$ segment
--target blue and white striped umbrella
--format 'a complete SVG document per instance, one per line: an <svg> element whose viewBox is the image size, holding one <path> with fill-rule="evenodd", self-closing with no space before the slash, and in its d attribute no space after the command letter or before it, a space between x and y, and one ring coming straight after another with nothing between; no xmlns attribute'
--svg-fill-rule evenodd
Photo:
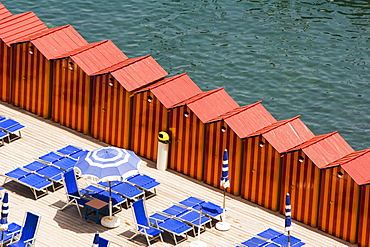
<svg viewBox="0 0 370 247"><path fill-rule="evenodd" d="M98 232L96 233L95 234L92 247L98 247L99 245L99 233Z"/></svg>
<svg viewBox="0 0 370 247"><path fill-rule="evenodd" d="M221 182L221 186L226 189L227 188L231 185L230 184L228 176L228 154L227 149L225 149L223 155L222 173Z"/></svg>
<svg viewBox="0 0 370 247"><path fill-rule="evenodd" d="M285 216L285 230L288 231L292 230L292 226L291 209L291 205L290 196L288 192L286 195L286 199L285 214L286 218Z"/></svg>
<svg viewBox="0 0 370 247"><path fill-rule="evenodd" d="M0 230L2 231L6 231L8 228L8 219L7 221L9 209L8 198L8 192L5 191L3 200L2 201L1 213L0 226Z"/></svg>
<svg viewBox="0 0 370 247"><path fill-rule="evenodd" d="M146 164L146 162L142 161L133 151L112 147L103 147L89 152L85 155L80 157L76 163L74 167L76 174L89 179L95 182L104 181L102 182L115 181L125 181L129 177L138 173L138 171L141 165Z"/></svg>

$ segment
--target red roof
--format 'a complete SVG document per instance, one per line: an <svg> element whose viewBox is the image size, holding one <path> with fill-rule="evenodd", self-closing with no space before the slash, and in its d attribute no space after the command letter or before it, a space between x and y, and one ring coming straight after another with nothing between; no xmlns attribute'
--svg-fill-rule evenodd
<svg viewBox="0 0 370 247"><path fill-rule="evenodd" d="M173 107L177 107L187 105L204 124L219 116L238 107L240 107L223 88L219 88L211 91L199 93L199 94L191 98L173 106Z"/></svg>
<svg viewBox="0 0 370 247"><path fill-rule="evenodd" d="M332 133L316 136L294 148L288 151L302 150L314 163L320 169L328 167L329 164L353 152L354 151L350 145L341 137L337 131Z"/></svg>
<svg viewBox="0 0 370 247"><path fill-rule="evenodd" d="M131 92L148 85L149 84L161 79L168 75L168 73L149 55L141 57L129 59L119 64L113 68L109 69L114 78L128 91Z"/></svg>
<svg viewBox="0 0 370 247"><path fill-rule="evenodd" d="M314 137L314 134L310 130L299 118L300 116L293 117L295 118L279 121L274 123L248 136L249 137L257 136L262 135L279 153L283 153L292 148Z"/></svg>
<svg viewBox="0 0 370 247"><path fill-rule="evenodd" d="M98 42L90 44L72 51L69 55L72 59L87 75L91 76L100 71L107 68L125 60L129 58L110 40L106 40L104 41ZM66 54L63 56L66 57Z"/></svg>
<svg viewBox="0 0 370 247"><path fill-rule="evenodd" d="M1 2L0 4L0 20L10 16L12 15Z"/></svg>
<svg viewBox="0 0 370 247"><path fill-rule="evenodd" d="M237 108L220 116L216 118L211 120L212 122L224 120L228 125L240 138L244 138L253 133L277 121L266 109L262 104L262 100L253 104Z"/></svg>
<svg viewBox="0 0 370 247"><path fill-rule="evenodd" d="M341 165L344 170L353 178L355 182L359 185L369 184L370 182L370 149L364 149L366 150L362 150L354 152L332 163L330 166L334 166Z"/></svg>
<svg viewBox="0 0 370 247"><path fill-rule="evenodd" d="M161 80L156 83L149 86L136 92L136 94L144 92L150 90L163 105L168 109L179 103L192 97L202 92L200 88L196 85L186 73L176 76L171 77Z"/></svg>
<svg viewBox="0 0 370 247"><path fill-rule="evenodd" d="M46 25L32 12L28 12L24 13L10 16L4 19L0 20L0 38L9 46L12 44L22 42L29 41L29 36L39 32L44 31L48 29Z"/></svg>
<svg viewBox="0 0 370 247"><path fill-rule="evenodd" d="M89 43L70 25L65 26L53 28L37 34L30 37L30 39L33 44L46 58L50 60L60 58L60 56L83 46L85 46Z"/></svg>

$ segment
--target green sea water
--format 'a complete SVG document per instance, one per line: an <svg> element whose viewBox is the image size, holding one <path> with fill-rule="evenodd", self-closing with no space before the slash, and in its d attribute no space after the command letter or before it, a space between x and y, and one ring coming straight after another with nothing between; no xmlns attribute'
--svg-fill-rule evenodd
<svg viewBox="0 0 370 247"><path fill-rule="evenodd" d="M300 115L304 123L317 135L337 131L356 150L370 148L370 69L369 64L370 26L370 1L306 0L277 1L277 0L254 1L236 0L172 0L168 1L138 0L84 0L0 0L13 14L32 11L50 28L70 24L89 42L111 39L129 58L151 54L162 67L172 76L186 72L203 91L223 87L242 106L262 100L264 105L278 121Z"/></svg>

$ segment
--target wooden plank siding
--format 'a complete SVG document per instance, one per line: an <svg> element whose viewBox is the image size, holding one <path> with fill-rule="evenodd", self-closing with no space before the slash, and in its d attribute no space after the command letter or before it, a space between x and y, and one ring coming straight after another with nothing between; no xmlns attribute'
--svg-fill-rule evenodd
<svg viewBox="0 0 370 247"><path fill-rule="evenodd" d="M52 120L73 129L86 134L90 132L90 123L91 89L91 79L73 62L71 58L54 61L53 93Z"/></svg>
<svg viewBox="0 0 370 247"><path fill-rule="evenodd" d="M261 135L244 140L244 154L243 163L242 182L241 197L274 211L279 210L281 179L281 159L280 155L268 141ZM259 146L263 141L263 147Z"/></svg>
<svg viewBox="0 0 370 247"><path fill-rule="evenodd" d="M153 161L157 161L158 144L158 140L157 138L160 131L168 132L169 111L157 98L153 93L149 91L143 92L132 96L133 101L132 120L132 128L131 149L137 154Z"/></svg>
<svg viewBox="0 0 370 247"><path fill-rule="evenodd" d="M101 236L122 246L146 246L145 238L136 236L133 242L128 239L133 235L134 222L131 207L115 214L122 221L119 227L112 229L105 228L93 221L80 218L75 206L70 206L62 211L58 210L65 205L66 197L64 188L57 190L35 201L30 190L26 187L14 182L7 182L3 187L9 194L9 221L21 224L26 210L42 216L37 236L36 246L49 247L91 246L95 231L99 232ZM88 136L6 103L0 101L0 114L16 120L26 126L22 133L22 138L0 147L0 173L3 174L17 167L25 165L31 162L33 158L43 155L50 151L58 149L70 144L91 150L108 145ZM231 223L231 228L228 232L219 231L212 227L201 233L201 240L209 246L220 246L231 247L250 238L252 234L256 234L262 231L267 227L280 231L284 231L284 216L273 212L239 197L226 193L227 222ZM147 159L148 165L141 168L141 172L157 179L161 184L158 188L158 194L146 201L147 212L150 214L157 210L163 210L169 206L171 201L180 201L191 195L204 198L220 205L222 204L223 194L221 190L194 179L171 170L165 172L155 169L155 164ZM293 220L293 228L292 235L304 241L307 247L342 247L354 245L311 227ZM175 246L170 234L164 233L164 243L152 241L152 247ZM184 247L197 240L196 236L189 234L189 239L177 245ZM87 186L90 181L79 178L78 182L81 188Z"/></svg>
<svg viewBox="0 0 370 247"><path fill-rule="evenodd" d="M322 230L328 233L355 244L357 241L357 236L358 220L360 201L360 186L356 184L352 178L346 173L342 167L339 166L322 170L322 175L318 222L318 229ZM342 175L341 179L338 175Z"/></svg>
<svg viewBox="0 0 370 247"><path fill-rule="evenodd" d="M13 52L14 58L12 89L12 101L11 103L23 109L27 110L45 118L50 117L51 97L51 61L47 60L31 43L22 43L20 44L13 45L14 53Z"/></svg>
<svg viewBox="0 0 370 247"><path fill-rule="evenodd" d="M287 193L291 195L292 218L311 226L317 227L317 223L320 187L321 173L319 168L301 151L296 151L283 155L282 172L282 176L281 199ZM285 204L283 200L280 203L280 213L285 215ZM303 157L303 162L298 161Z"/></svg>
<svg viewBox="0 0 370 247"><path fill-rule="evenodd" d="M110 75L101 75L99 76L93 77L92 111L91 122L91 136L114 146L127 149L129 148L131 108L130 94Z"/></svg>
<svg viewBox="0 0 370 247"><path fill-rule="evenodd" d="M370 202L370 187L368 184L366 185L361 186L361 197L360 201L361 201L359 217L358 239L358 246L361 247L365 247L370 246L370 233L369 235L370 229L370 206L369 208Z"/></svg>
<svg viewBox="0 0 370 247"><path fill-rule="evenodd" d="M6 102L10 102L11 84L12 59L12 48L7 46L0 38L0 100Z"/></svg>
<svg viewBox="0 0 370 247"><path fill-rule="evenodd" d="M221 189L220 182L222 170L223 153L224 149L228 149L229 169L229 175L230 187L226 190L233 195L240 195L242 179L241 180L242 172L242 139L238 137L236 133L223 121L218 121L210 124L206 124L205 156L204 157L204 182L213 186Z"/></svg>
<svg viewBox="0 0 370 247"><path fill-rule="evenodd" d="M196 179L203 180L203 165L204 149L205 129L205 125L191 110L187 105L170 110L170 119L169 132L171 143L170 143L168 163L170 168ZM186 112L187 118L185 115Z"/></svg>

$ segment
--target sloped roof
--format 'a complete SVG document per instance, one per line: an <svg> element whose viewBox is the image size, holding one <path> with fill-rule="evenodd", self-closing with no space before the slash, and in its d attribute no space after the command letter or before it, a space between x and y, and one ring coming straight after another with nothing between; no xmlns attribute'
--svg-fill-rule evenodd
<svg viewBox="0 0 370 247"><path fill-rule="evenodd" d="M160 102L168 109L179 103L192 97L202 92L200 88L196 85L186 73L183 74L163 79L149 86L135 92L136 94L141 93L147 91L151 91Z"/></svg>
<svg viewBox="0 0 370 247"><path fill-rule="evenodd" d="M87 45L88 43L70 24L65 26L59 27L49 29L37 34L30 37L30 40L35 47L49 60L60 58L60 56L76 49Z"/></svg>
<svg viewBox="0 0 370 247"><path fill-rule="evenodd" d="M366 150L362 150L354 152L353 152L338 160L334 162L329 166L331 167L341 165L342 168L353 178L355 182L359 185L369 184L370 182L370 149L364 149Z"/></svg>
<svg viewBox="0 0 370 247"><path fill-rule="evenodd" d="M12 15L1 2L0 4L0 20L10 16Z"/></svg>
<svg viewBox="0 0 370 247"><path fill-rule="evenodd" d="M219 116L238 107L240 107L223 88L219 88L214 90L200 93L193 97L180 103L173 106L173 108L182 106L187 105L204 124Z"/></svg>
<svg viewBox="0 0 370 247"><path fill-rule="evenodd" d="M283 153L292 148L314 137L314 135L308 127L299 119L300 115L299 115L291 119L283 120L274 123L252 134L247 136L250 137L262 135L279 153Z"/></svg>
<svg viewBox="0 0 370 247"><path fill-rule="evenodd" d="M239 107L220 116L211 120L213 122L224 120L227 124L240 138L244 138L253 133L277 121L267 110L262 104L262 100L253 104L245 106Z"/></svg>
<svg viewBox="0 0 370 247"><path fill-rule="evenodd" d="M72 51L68 54L63 55L63 58L69 56L87 75L91 76L98 72L122 61L129 58L110 40L106 40L100 42L92 43Z"/></svg>
<svg viewBox="0 0 370 247"><path fill-rule="evenodd" d="M353 148L341 137L337 131L322 135L316 136L305 142L289 150L289 151L302 150L314 163L317 167L321 169L327 167L331 163L353 152Z"/></svg>
<svg viewBox="0 0 370 247"><path fill-rule="evenodd" d="M27 12L19 14L10 16L4 19L0 20L0 38L5 42L7 46L11 46L13 44L22 42L29 41L29 36L48 29L46 25L32 12Z"/></svg>
<svg viewBox="0 0 370 247"><path fill-rule="evenodd" d="M110 69L110 72L115 79L128 91L131 92L143 87L147 86L147 85L163 78L169 74L149 55L147 55L142 57L129 59L121 63L115 68Z"/></svg>

